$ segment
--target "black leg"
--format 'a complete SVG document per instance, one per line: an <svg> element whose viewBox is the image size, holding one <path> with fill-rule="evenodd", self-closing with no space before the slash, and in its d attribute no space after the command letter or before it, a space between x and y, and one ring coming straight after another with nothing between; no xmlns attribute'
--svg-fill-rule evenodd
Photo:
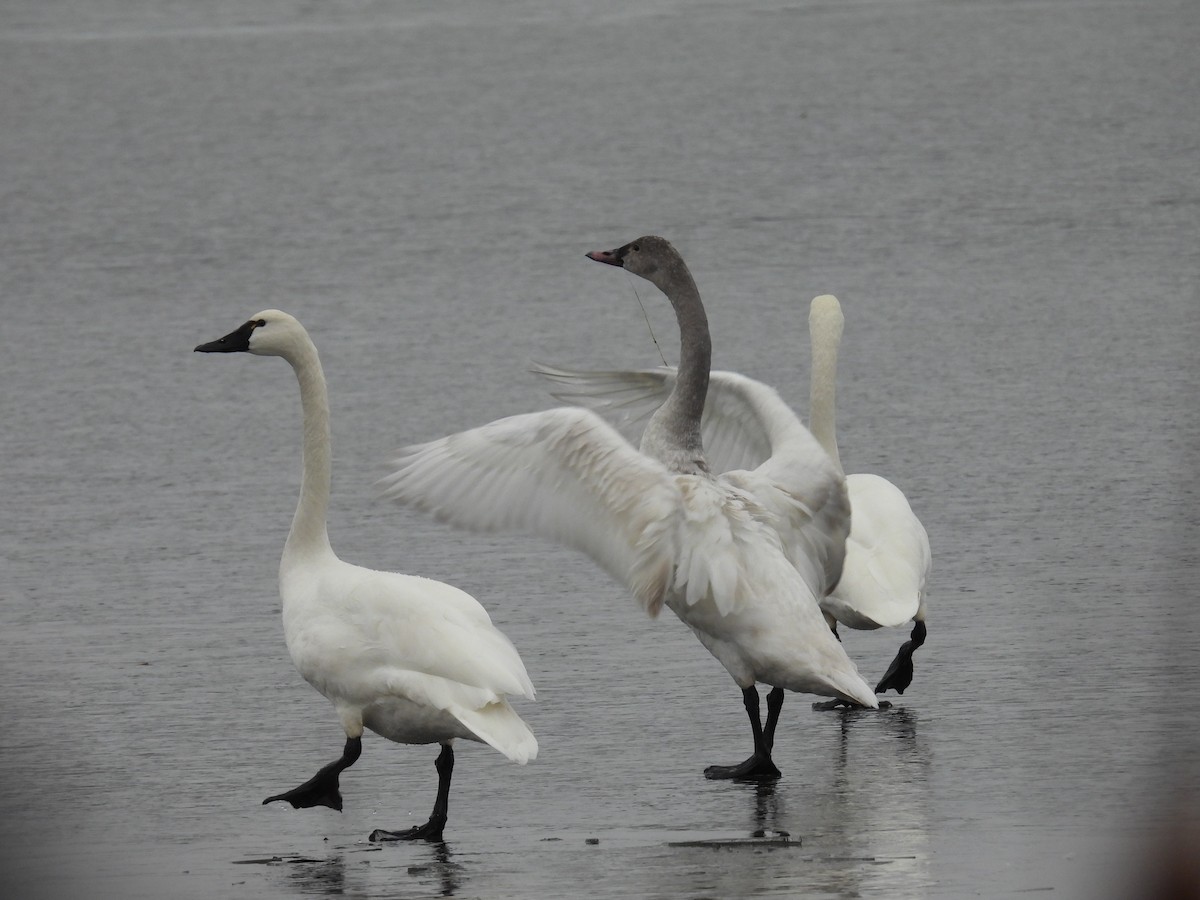
<svg viewBox="0 0 1200 900"><path fill-rule="evenodd" d="M369 840L373 842L423 839L436 842L443 840L443 833L448 813L448 800L454 761L454 754L450 744L443 744L442 749L434 764L439 776L438 789L434 807L428 822L423 825L398 832L394 832L378 829L371 833Z"/></svg>
<svg viewBox="0 0 1200 900"><path fill-rule="evenodd" d="M913 679L913 671L912 656L916 649L923 645L926 635L926 627L924 621L917 621L910 635L910 640L904 643L899 650L896 656L875 689L876 694L884 693L890 689L895 689L897 693L902 695Z"/></svg>
<svg viewBox="0 0 1200 900"><path fill-rule="evenodd" d="M339 788L339 773L355 763L361 753L361 737L347 738L342 757L338 760L325 766L311 779L298 787L286 792L270 797L263 801L264 805L277 801L287 801L295 808L308 808L316 806L326 806L338 811L342 811L343 803Z"/></svg>
<svg viewBox="0 0 1200 900"><path fill-rule="evenodd" d="M743 690L744 704L750 721L754 740L754 752L749 758L739 764L731 766L710 765L705 771L705 777L709 779L765 780L779 778L781 774L771 759L771 747L766 743L760 717L758 691L752 685ZM774 723L769 720L773 742ZM778 699L778 705L782 706L782 690ZM775 722L779 716L777 709Z"/></svg>
<svg viewBox="0 0 1200 900"><path fill-rule="evenodd" d="M769 752L773 750L774 736L784 699L785 693L783 689L774 686L768 694L767 703L768 715L763 730L763 741Z"/></svg>

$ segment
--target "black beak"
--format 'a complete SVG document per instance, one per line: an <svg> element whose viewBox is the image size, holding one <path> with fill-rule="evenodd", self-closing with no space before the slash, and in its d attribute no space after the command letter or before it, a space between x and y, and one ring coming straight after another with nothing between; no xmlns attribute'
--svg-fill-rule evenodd
<svg viewBox="0 0 1200 900"><path fill-rule="evenodd" d="M260 323L256 321L248 321L236 330L223 337L211 342L195 346L195 352L218 353L249 352L249 339L251 334Z"/></svg>

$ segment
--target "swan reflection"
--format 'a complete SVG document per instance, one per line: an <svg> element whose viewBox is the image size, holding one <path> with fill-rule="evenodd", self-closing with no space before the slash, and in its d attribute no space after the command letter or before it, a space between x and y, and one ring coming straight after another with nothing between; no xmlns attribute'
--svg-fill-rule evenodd
<svg viewBox="0 0 1200 900"><path fill-rule="evenodd" d="M460 889L463 879L463 867L452 860L451 848L444 841L407 845L394 850L405 853L399 862L388 850L348 851L360 857L347 860L347 851L340 850L324 858L302 857L276 857L270 860L260 860L273 870L284 873L283 887L299 896L335 896L367 900L371 898L395 896L407 877L407 886L425 896L454 897Z"/></svg>
<svg viewBox="0 0 1200 900"><path fill-rule="evenodd" d="M832 850L857 863L844 869L856 892L885 889L891 897L924 896L930 884L930 817L928 793L931 763L928 750L920 741L918 713L908 708L897 706L875 712L839 710L837 749L834 757L832 817L826 820L831 832L826 837Z"/></svg>

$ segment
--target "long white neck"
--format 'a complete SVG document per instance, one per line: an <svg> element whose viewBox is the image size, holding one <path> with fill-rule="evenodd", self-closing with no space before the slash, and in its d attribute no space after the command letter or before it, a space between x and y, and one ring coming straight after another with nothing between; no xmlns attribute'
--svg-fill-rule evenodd
<svg viewBox="0 0 1200 900"><path fill-rule="evenodd" d="M841 467L836 436L836 381L837 359L844 323L844 318L837 300L831 295L822 295L812 301L809 320L812 361L811 366L809 422L810 431L837 465Z"/></svg>
<svg viewBox="0 0 1200 900"><path fill-rule="evenodd" d="M692 472L707 471L701 435L701 423L709 382L711 362L711 340L707 318L695 281L680 260L660 286L674 307L680 331L680 360L674 387L668 398L647 424L642 443L643 451L658 458L677 471Z"/></svg>
<svg viewBox="0 0 1200 900"><path fill-rule="evenodd" d="M331 489L331 437L327 388L316 348L310 340L304 340L284 355L295 371L299 383L303 415L303 473L300 496L284 551L284 562L291 557L309 557L332 552L328 538L326 522Z"/></svg>

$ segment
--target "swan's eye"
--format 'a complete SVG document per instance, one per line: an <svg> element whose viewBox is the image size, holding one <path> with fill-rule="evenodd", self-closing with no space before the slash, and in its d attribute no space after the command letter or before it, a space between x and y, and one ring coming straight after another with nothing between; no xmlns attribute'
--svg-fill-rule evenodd
<svg viewBox="0 0 1200 900"><path fill-rule="evenodd" d="M255 327L264 327L267 323L265 319L259 319L254 322Z"/></svg>
<svg viewBox="0 0 1200 900"><path fill-rule="evenodd" d="M640 247L639 245L635 243L635 244L631 245L631 250L635 252L640 252Z"/></svg>

